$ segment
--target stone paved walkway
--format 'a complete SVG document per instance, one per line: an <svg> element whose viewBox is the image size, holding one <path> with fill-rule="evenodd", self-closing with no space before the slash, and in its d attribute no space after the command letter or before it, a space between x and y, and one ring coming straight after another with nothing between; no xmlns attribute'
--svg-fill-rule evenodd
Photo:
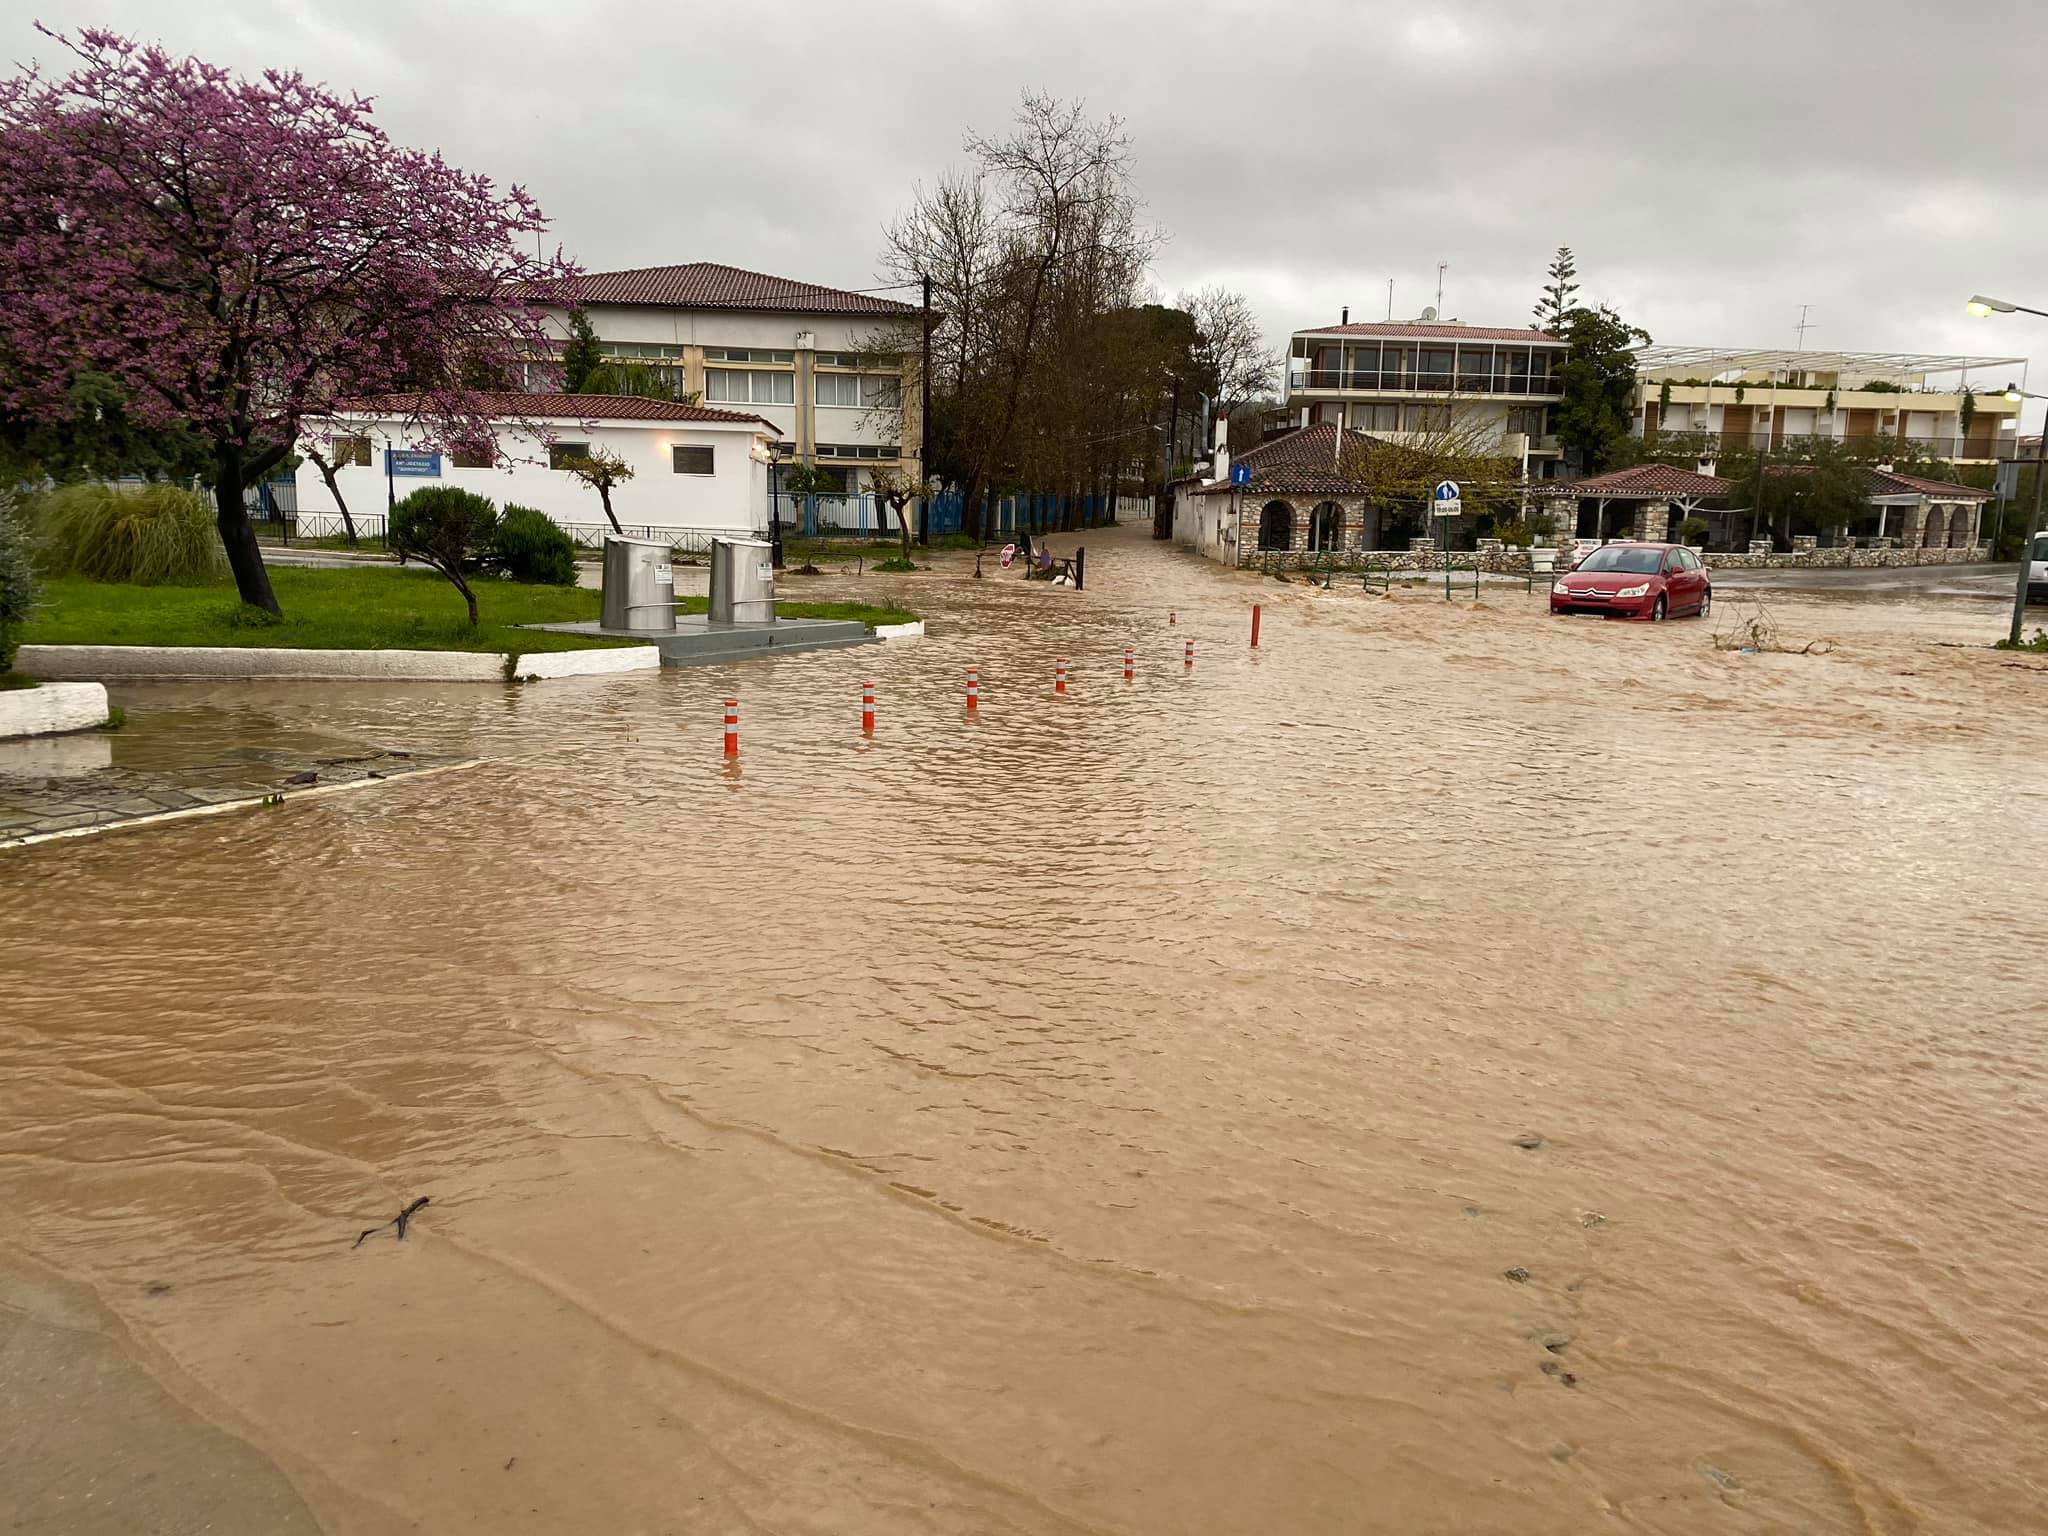
<svg viewBox="0 0 2048 1536"><path fill-rule="evenodd" d="M137 766L119 762L111 733L94 732L0 743L0 848L57 833L96 828L215 805L261 802L265 797L389 778L444 765L457 759L332 743L329 752L307 742L267 749L244 747L182 761L153 759Z"/></svg>

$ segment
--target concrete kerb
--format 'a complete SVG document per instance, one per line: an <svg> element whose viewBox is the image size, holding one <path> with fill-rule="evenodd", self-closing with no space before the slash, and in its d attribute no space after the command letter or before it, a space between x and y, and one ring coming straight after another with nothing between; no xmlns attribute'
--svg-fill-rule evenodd
<svg viewBox="0 0 2048 1536"><path fill-rule="evenodd" d="M0 690L0 738L36 737L88 730L106 725L110 715L106 688L97 681L45 681L40 687ZM20 668L39 676L27 665Z"/></svg>
<svg viewBox="0 0 2048 1536"><path fill-rule="evenodd" d="M504 654L445 651L360 650L316 650L273 648L76 645L25 645L18 652L17 668L42 679L179 680L286 678L313 680L468 681L485 682L612 674L658 668L661 656L653 646L636 646L522 654L508 661Z"/></svg>
<svg viewBox="0 0 2048 1536"><path fill-rule="evenodd" d="M876 640L886 640L922 637L925 633L925 626L922 620L898 624L877 624L872 627Z"/></svg>

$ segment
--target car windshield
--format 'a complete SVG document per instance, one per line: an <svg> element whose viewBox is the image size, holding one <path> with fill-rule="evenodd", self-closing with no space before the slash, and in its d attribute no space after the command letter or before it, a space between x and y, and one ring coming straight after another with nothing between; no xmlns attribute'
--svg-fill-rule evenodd
<svg viewBox="0 0 2048 1536"><path fill-rule="evenodd" d="M1595 550L1588 554L1578 568L1582 572L1620 572L1636 574L1651 574L1659 571L1663 558L1663 551L1654 548L1618 546L1608 545Z"/></svg>

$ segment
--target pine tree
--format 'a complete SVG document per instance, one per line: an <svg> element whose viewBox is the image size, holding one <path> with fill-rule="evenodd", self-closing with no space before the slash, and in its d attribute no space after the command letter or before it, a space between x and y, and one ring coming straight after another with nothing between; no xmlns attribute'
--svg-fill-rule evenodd
<svg viewBox="0 0 2048 1536"><path fill-rule="evenodd" d="M581 393L589 376L603 365L599 339L586 314L580 309L571 312L569 319L570 337L563 350L561 360L563 392Z"/></svg>
<svg viewBox="0 0 2048 1536"><path fill-rule="evenodd" d="M1562 335L1569 312L1575 307L1573 297L1577 290L1575 260L1569 246L1560 246L1546 273L1548 279L1534 312L1534 328L1553 335Z"/></svg>

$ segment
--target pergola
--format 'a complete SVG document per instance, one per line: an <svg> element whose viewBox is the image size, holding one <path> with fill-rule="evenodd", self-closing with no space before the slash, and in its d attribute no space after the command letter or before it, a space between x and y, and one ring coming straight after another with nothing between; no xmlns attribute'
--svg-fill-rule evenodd
<svg viewBox="0 0 2048 1536"><path fill-rule="evenodd" d="M1845 374L1904 382L1922 382L1930 375L2019 368L2023 385L2027 358L1893 352L1839 352L1791 349L1751 349L1673 344L1651 344L1634 349L1638 370L1644 377L1682 370L1714 379L1726 374L1796 372Z"/></svg>
<svg viewBox="0 0 2048 1536"><path fill-rule="evenodd" d="M1548 498L1594 499L1603 519L1609 501L1665 503L1689 517L1703 501L1726 496L1733 488L1733 481L1665 464L1643 464L1575 480L1542 482L1537 490Z"/></svg>

